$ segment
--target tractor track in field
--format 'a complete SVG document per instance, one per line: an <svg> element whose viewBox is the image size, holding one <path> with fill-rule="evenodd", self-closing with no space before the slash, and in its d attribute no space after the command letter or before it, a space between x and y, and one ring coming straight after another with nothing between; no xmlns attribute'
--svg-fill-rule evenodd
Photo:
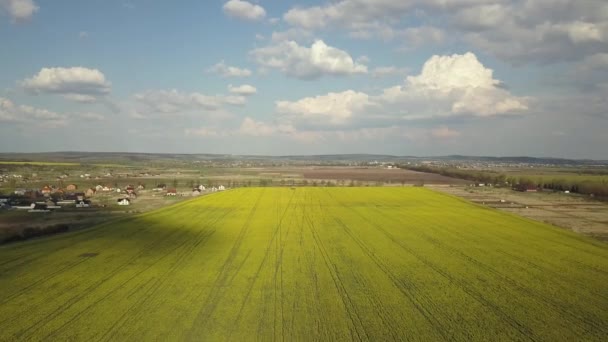
<svg viewBox="0 0 608 342"><path fill-rule="evenodd" d="M463 252L445 244L437 239L430 236L422 231L416 234L439 249L448 251L462 260L474 265L479 269L494 276L494 278L500 279L511 286L514 289L530 298L534 298L540 303L547 304L560 313L595 329L603 330L602 326L597 325L598 317L590 313L586 313L592 317L581 317L577 316L568 310L561 304L557 302L550 297L541 293L536 290L526 287L516 280L488 265L470 256ZM457 240L465 241L452 232L448 232ZM398 224L400 222L394 217L386 218ZM377 208L372 209L379 213L383 213ZM601 294L599 297L602 298ZM446 233L446 231L441 232Z"/></svg>
<svg viewBox="0 0 608 342"><path fill-rule="evenodd" d="M22 335L29 331L33 333L49 322L54 318L60 315L80 300L103 284L143 255L144 255L157 246L162 245L173 238L184 240L182 244L177 245L157 259L152 263L143 269L137 272L119 285L115 287L105 295L82 310L78 314L74 315L60 328L53 331L49 336L51 336L69 323L75 320L83 313L113 294L116 290L122 288L128 283L156 265L174 251L181 247L190 240L181 238L189 234L187 230L182 230L183 227L180 227L146 245L140 251L116 268L108 273L109 275L102 279L94 283L82 291L80 295L76 295L68 300L44 319L35 323L18 334ZM180 232L181 230L181 234L176 234Z"/></svg>
<svg viewBox="0 0 608 342"><path fill-rule="evenodd" d="M456 285L475 300L487 307L496 315L501 318L524 337L532 341L536 341L537 339L529 328L512 317L505 312L496 304L488 300L472 286L467 282L455 278L447 272L441 269L408 246L402 243L398 239L376 223L362 215L356 210L349 208L349 210L380 232L395 244L409 254L413 256L432 270L443 277L450 282ZM343 207L348 208L340 201L330 194L326 192L336 203L340 203Z"/></svg>
<svg viewBox="0 0 608 342"><path fill-rule="evenodd" d="M72 297L42 320L38 321L27 328L17 333L17 338L21 338L25 334L29 332L34 332L50 321L64 312L88 294L115 276L117 272L118 272L125 268L139 257L147 252L150 246L146 248L139 253L138 253L127 262L124 263L110 272L109 275L94 283L85 289L79 294ZM149 269L155 266L156 263L168 255L166 253L152 264L145 268L137 272L119 285L114 288L114 290L122 287ZM110 291L105 295L100 298L92 304L88 306L85 310L100 302L111 295L114 291ZM160 239L151 245L156 245L166 241L165 239ZM173 248L174 250L180 247L179 245ZM72 319L73 320L79 316L75 315ZM181 234L183 235L187 234L187 232Z"/></svg>
<svg viewBox="0 0 608 342"><path fill-rule="evenodd" d="M188 334L191 336L194 330L200 325L199 323L208 321L208 319L212 314L226 292L225 288L226 284L232 281L239 271L247 259L245 258L237 267L236 271L231 275L231 268L251 223L252 218L254 217L264 193L264 191L262 191L257 198L255 203L251 209L244 224L242 225L236 240L231 249L227 258L224 262L204 304L196 316Z"/></svg>
<svg viewBox="0 0 608 342"><path fill-rule="evenodd" d="M444 271L415 251L403 244L391 234L386 231L372 222L361 217L367 222L380 231L388 238L405 251L412 255L428 267L445 278L450 282L456 285L475 300L487 307L496 315L502 319L510 325L524 337L535 342L537 339L529 328L515 319L505 312L496 304L486 299L483 294L474 289L468 282L458 280L448 273Z"/></svg>
<svg viewBox="0 0 608 342"><path fill-rule="evenodd" d="M158 264L162 260L169 256L175 251L182 248L187 242L192 242L191 248L186 250L180 254L177 261L174 262L164 274L164 277L159 278L159 277L152 278L145 283L147 284L154 281L153 285L140 300L135 303L136 307L141 305L151 298L151 295L166 281L171 278L166 276L175 270L175 269L191 251L203 241L207 241L215 232L215 230L203 229L197 234L196 238L193 242L189 239L186 239L180 244L166 253L153 263L140 272L109 292L104 298L112 294L116 290L121 288L129 282ZM57 329L46 337L45 339L53 336L57 332L79 317L85 312L93 307L101 301L96 301L85 308L75 315L66 323L61 327ZM101 340L107 336L116 326L125 317L128 312L132 312L135 306L130 306L117 321L116 320L100 339ZM228 215L229 211L224 212L222 213L219 208L215 208L215 212L219 211L220 215L214 221L209 223L208 226L211 227L216 223L224 218ZM125 324L123 320L121 324ZM199 215L203 215L201 212ZM151 290L153 292L147 292Z"/></svg>
<svg viewBox="0 0 608 342"><path fill-rule="evenodd" d="M130 314L138 311L142 306L150 300L158 290L162 286L169 280L174 278L169 276L176 271L177 266L182 264L187 256L191 255L193 251L201 245L203 246L216 231L213 227L214 223L221 222L231 211L226 211L216 219L209 223L209 229L202 229L197 235L191 245L179 254L176 259L166 271L160 277L156 277L154 283L138 301L124 312L114 323L98 341L111 341L116 333L124 326L130 317L134 317Z"/></svg>
<svg viewBox="0 0 608 342"><path fill-rule="evenodd" d="M358 313L341 280L336 273L337 273L337 269L331 261L328 253L314 228L314 224L310 217L306 216L307 223L314 240L317 248L320 252L333 281L334 286L340 297L349 319L352 326L351 331L351 337L354 341L356 339L363 342L363 337L358 328L358 325L367 339L365 340L371 340L367 332L366 331L360 316ZM322 207L320 203L320 210Z"/></svg>
<svg viewBox="0 0 608 342"><path fill-rule="evenodd" d="M233 327L235 328L239 326L245 306L249 299L254 286L258 279L260 274L270 255L270 251L275 240L277 236L278 231L283 222L283 220L290 206L293 196L292 196L289 201L285 209L282 214L277 214L277 225L265 250L265 254L262 260L250 282L245 295L235 319ZM259 316L264 317L266 307L265 305L262 310L262 314ZM258 326L258 333L261 333L261 324L262 320L260 320L260 324ZM231 329L229 333L229 341L234 331L234 329ZM275 267L275 280L276 278L276 265ZM277 206L278 211L280 206ZM276 297L275 302L276 304Z"/></svg>
<svg viewBox="0 0 608 342"><path fill-rule="evenodd" d="M418 288L412 283L405 284L403 280L397 279L387 266L380 260L370 248L357 237L352 232L339 218L334 217L334 220L343 230L359 247L365 254L391 281L396 288L409 300L417 311L421 314L434 330L438 332L444 340L448 341L452 339L444 332L447 330L435 316L433 313L425 309L425 305L421 303L405 289L414 289ZM393 328L390 333L395 337L396 334ZM424 298L431 303L430 298Z"/></svg>

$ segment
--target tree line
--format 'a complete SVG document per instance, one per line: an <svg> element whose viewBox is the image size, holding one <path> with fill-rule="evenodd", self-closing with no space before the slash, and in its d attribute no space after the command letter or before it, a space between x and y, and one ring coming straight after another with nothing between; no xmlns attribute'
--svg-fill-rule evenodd
<svg viewBox="0 0 608 342"><path fill-rule="evenodd" d="M510 175L496 171L467 170L443 167L419 166L401 165L400 167L414 171L438 174L449 177L463 179L478 183L491 184L496 186L519 187L527 188L534 187L541 189L545 189L559 191L568 191L575 193L604 197L608 197L608 179L600 179L596 180L580 178L555 178L527 176L516 176Z"/></svg>

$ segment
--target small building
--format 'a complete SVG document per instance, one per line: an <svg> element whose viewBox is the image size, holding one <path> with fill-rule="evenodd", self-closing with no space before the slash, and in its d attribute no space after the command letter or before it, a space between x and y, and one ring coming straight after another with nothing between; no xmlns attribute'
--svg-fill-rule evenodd
<svg viewBox="0 0 608 342"><path fill-rule="evenodd" d="M145 185L140 183L137 188L137 190L143 190L145 189Z"/></svg>
<svg viewBox="0 0 608 342"><path fill-rule="evenodd" d="M177 190L173 188L169 189L167 189L166 196L177 196Z"/></svg>
<svg viewBox="0 0 608 342"><path fill-rule="evenodd" d="M96 185L98 186L95 186L95 190L98 191L103 191L104 187L105 186L100 185Z"/></svg>
<svg viewBox="0 0 608 342"><path fill-rule="evenodd" d="M78 186L75 184L70 184L66 186L66 190L69 191L74 191L78 189Z"/></svg>
<svg viewBox="0 0 608 342"><path fill-rule="evenodd" d="M201 192L198 188L194 188L192 191L191 196L195 197L200 195L201 193Z"/></svg>
<svg viewBox="0 0 608 342"><path fill-rule="evenodd" d="M126 198L122 198L117 200L117 204L121 206L127 206L131 204L131 203L130 199Z"/></svg>
<svg viewBox="0 0 608 342"><path fill-rule="evenodd" d="M86 208L90 207L90 204L91 202L87 200L76 201L76 207L79 208Z"/></svg>
<svg viewBox="0 0 608 342"><path fill-rule="evenodd" d="M162 191L166 189L167 188L166 185L161 183L161 184L156 185L155 189L153 190L158 191Z"/></svg>
<svg viewBox="0 0 608 342"><path fill-rule="evenodd" d="M45 185L41 190L41 193L44 195L48 195L52 193L53 191L53 190L49 185Z"/></svg>
<svg viewBox="0 0 608 342"><path fill-rule="evenodd" d="M128 185L125 189L126 193L129 194L134 193L135 191L135 187L132 185Z"/></svg>
<svg viewBox="0 0 608 342"><path fill-rule="evenodd" d="M218 187L218 191L224 191L225 189L226 188L222 185L221 185L219 186Z"/></svg>
<svg viewBox="0 0 608 342"><path fill-rule="evenodd" d="M95 195L96 191L96 189L92 188L90 188L85 191L85 196L88 197L93 197Z"/></svg>

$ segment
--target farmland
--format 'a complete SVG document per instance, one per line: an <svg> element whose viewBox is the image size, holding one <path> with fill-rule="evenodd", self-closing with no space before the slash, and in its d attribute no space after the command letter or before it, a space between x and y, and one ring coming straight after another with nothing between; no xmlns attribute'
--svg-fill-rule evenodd
<svg viewBox="0 0 608 342"><path fill-rule="evenodd" d="M608 333L608 245L549 225L475 205L451 196L420 188L284 188L247 188L218 193L82 231L0 247L0 340L251 340L253 335L260 340L547 340L604 340Z"/></svg>

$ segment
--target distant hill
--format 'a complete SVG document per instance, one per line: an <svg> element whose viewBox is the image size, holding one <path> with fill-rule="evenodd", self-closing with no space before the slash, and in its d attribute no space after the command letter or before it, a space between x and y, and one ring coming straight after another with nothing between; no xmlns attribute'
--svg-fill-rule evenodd
<svg viewBox="0 0 608 342"><path fill-rule="evenodd" d="M202 154L135 153L125 152L69 152L25 153L0 153L0 161L21 161L28 162L45 161L91 163L124 163L158 161L201 161L205 160L214 161L245 161L249 160L253 161L302 162L366 162L376 161L381 162L432 161L514 163L564 165L608 165L608 161L583 159L579 160L548 157L544 158L521 156L502 157L453 155L445 156L401 156L378 154L339 154L317 155L289 155L281 156L259 155Z"/></svg>

